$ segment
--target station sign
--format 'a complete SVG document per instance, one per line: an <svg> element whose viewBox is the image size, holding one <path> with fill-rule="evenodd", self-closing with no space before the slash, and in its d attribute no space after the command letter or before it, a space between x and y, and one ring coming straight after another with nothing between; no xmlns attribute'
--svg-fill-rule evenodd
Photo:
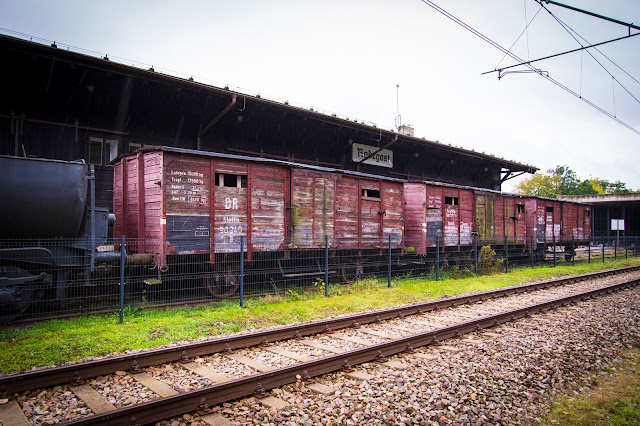
<svg viewBox="0 0 640 426"><path fill-rule="evenodd" d="M380 148L354 143L352 145L352 161L357 163L362 162L366 164L383 167L393 168L393 151L386 149L381 150L377 152ZM368 156L371 156L364 161L361 161Z"/></svg>

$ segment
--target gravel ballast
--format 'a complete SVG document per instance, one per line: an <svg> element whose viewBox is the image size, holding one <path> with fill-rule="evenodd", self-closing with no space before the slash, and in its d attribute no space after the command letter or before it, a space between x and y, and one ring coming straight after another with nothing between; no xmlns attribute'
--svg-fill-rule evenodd
<svg viewBox="0 0 640 426"><path fill-rule="evenodd" d="M406 370L394 369L378 363L368 363L355 368L374 376L373 380L361 381L350 379L343 373L329 374L315 380L336 390L332 396L313 393L302 381L270 392L289 403L291 408L278 411L264 407L257 398L248 398L212 408L235 424L285 424L289 425L336 424L526 424L541 422L544 415L549 411L552 397L561 393L572 395L588 390L592 377L602 374L605 367L619 360L620 352L639 339L640 313L640 289L632 289L512 323L468 335L418 350L415 355L405 354L389 358L409 365ZM178 423L191 423L181 418Z"/></svg>

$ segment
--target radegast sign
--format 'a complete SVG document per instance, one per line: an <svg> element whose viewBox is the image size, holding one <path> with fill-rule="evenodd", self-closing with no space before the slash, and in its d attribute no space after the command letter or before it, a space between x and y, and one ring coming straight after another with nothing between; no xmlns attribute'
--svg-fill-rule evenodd
<svg viewBox="0 0 640 426"><path fill-rule="evenodd" d="M376 152L380 148L354 143L352 145L352 160L357 163L362 162L366 164L390 168L393 168L393 153L391 150L385 149ZM363 162L362 160L368 156L371 156Z"/></svg>

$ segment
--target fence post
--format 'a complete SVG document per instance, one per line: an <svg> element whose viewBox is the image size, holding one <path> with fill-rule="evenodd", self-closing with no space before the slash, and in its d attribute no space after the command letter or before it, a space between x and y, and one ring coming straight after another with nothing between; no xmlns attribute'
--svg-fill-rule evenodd
<svg viewBox="0 0 640 426"><path fill-rule="evenodd" d="M120 307L119 320L119 324L123 324L124 306L124 279L126 256L125 241L125 237L123 234L121 237L121 244L120 251L121 255L120 262Z"/></svg>
<svg viewBox="0 0 640 426"><path fill-rule="evenodd" d="M436 236L436 281L439 281L439 257L440 241L440 237L438 236Z"/></svg>
<svg viewBox="0 0 640 426"><path fill-rule="evenodd" d="M605 261L605 246L604 237L603 235L602 248L602 260L604 264Z"/></svg>
<svg viewBox="0 0 640 426"><path fill-rule="evenodd" d="M590 265L591 261L591 242L592 236L589 236L588 243L588 262Z"/></svg>
<svg viewBox="0 0 640 426"><path fill-rule="evenodd" d="M329 275L328 264L328 235L325 235L325 251L324 255L325 259L325 297L328 297L329 282L328 273Z"/></svg>
<svg viewBox="0 0 640 426"><path fill-rule="evenodd" d="M571 247L572 261L572 266L576 265L575 264L575 244L574 237L572 234L572 243Z"/></svg>
<svg viewBox="0 0 640 426"><path fill-rule="evenodd" d="M478 259L477 240L477 235L474 235L474 273L477 277L478 273Z"/></svg>
<svg viewBox="0 0 640 426"><path fill-rule="evenodd" d="M244 236L240 236L240 307L243 308L244 304L243 296L244 294Z"/></svg>
<svg viewBox="0 0 640 426"><path fill-rule="evenodd" d="M556 266L556 242L555 231L553 234L553 264L555 268Z"/></svg>
<svg viewBox="0 0 640 426"><path fill-rule="evenodd" d="M388 288L391 288L391 284L392 260L391 236L391 234L390 233L388 236Z"/></svg>
<svg viewBox="0 0 640 426"><path fill-rule="evenodd" d="M627 244L627 235L625 234L624 238L625 254L625 259L629 258L628 257Z"/></svg>
<svg viewBox="0 0 640 426"><path fill-rule="evenodd" d="M505 235L505 272L507 273L509 272L509 268L508 243L508 237L509 236Z"/></svg>
<svg viewBox="0 0 640 426"><path fill-rule="evenodd" d="M534 268L534 238L535 237L531 236L531 244L530 248L531 260L531 268Z"/></svg>

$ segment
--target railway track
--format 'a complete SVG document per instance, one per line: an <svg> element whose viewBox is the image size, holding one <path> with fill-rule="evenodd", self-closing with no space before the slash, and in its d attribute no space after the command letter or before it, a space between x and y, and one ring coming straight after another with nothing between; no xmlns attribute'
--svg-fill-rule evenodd
<svg viewBox="0 0 640 426"><path fill-rule="evenodd" d="M388 356L510 321L577 301L636 285L640 275L638 266L525 285L435 301L279 328L129 355L0 377L0 397L10 401L0 408L0 422L4 424L28 424L47 410L37 407L28 407L26 415L18 402L31 392L46 397L48 393L55 398L74 396L79 400L77 419L64 418L74 424L143 424L194 411L206 417L211 405L254 394L261 395L265 390L343 369L348 370L354 365L375 360L382 361ZM120 387L125 383L132 388L130 400L118 401L104 389L114 389L116 381ZM173 384L182 382L175 374L182 374L190 384L176 389L162 381L168 376L157 365L170 365ZM57 406L54 401L46 405L50 408Z"/></svg>

